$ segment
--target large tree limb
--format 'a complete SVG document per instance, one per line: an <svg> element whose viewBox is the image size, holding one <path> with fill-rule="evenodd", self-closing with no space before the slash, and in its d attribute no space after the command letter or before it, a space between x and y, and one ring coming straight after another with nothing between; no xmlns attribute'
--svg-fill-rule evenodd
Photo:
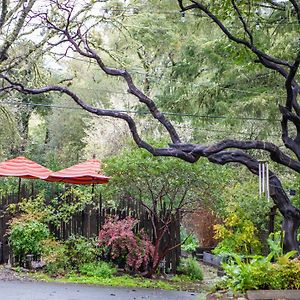
<svg viewBox="0 0 300 300"><path fill-rule="evenodd" d="M296 103L296 97L298 92L299 87L295 80L294 80L296 75L299 68L300 62L300 49L297 54L296 58L292 66L291 67L287 77L286 78L285 85L287 92L287 98L286 107L291 110L293 105L295 101ZM295 91L297 93L294 93L294 89Z"/></svg>
<svg viewBox="0 0 300 300"><path fill-rule="evenodd" d="M269 152L272 160L278 163L286 166L292 169L297 172L300 172L300 162L294 160L279 149L279 147L274 144L269 142L259 141L241 141L233 140L227 139L214 144L208 145L184 144L174 145L176 144L170 146L192 154L193 155L198 158L202 156L209 157L222 151L231 148L247 150L260 149Z"/></svg>
<svg viewBox="0 0 300 300"><path fill-rule="evenodd" d="M146 95L135 85L131 76L126 70L119 69L107 67L97 52L92 49L89 45L86 38L82 34L79 27L76 34L74 35L71 34L68 29L68 21L66 28L62 29L53 24L48 21L48 24L54 29L64 34L66 38L78 53L85 57L95 60L98 65L101 69L104 72L108 75L122 77L125 81L128 87L128 92L132 94L139 99L140 102L146 105L148 109L154 118L158 120L165 128L168 132L171 138L173 143L180 143L180 138L175 129L171 123L159 110L155 104L153 100ZM84 49L79 45L84 44ZM79 42L76 41L76 38L79 38Z"/></svg>
<svg viewBox="0 0 300 300"><path fill-rule="evenodd" d="M171 148L161 148L157 149L144 142L139 135L134 121L130 116L124 113L113 110L102 109L96 108L84 102L81 98L66 87L58 86L49 86L38 89L33 89L27 88L20 84L14 82L6 76L2 75L0 77L7 81L11 85L3 87L6 89L14 89L26 94L40 94L53 91L60 92L66 94L73 99L76 103L89 112L101 116L107 116L122 119L127 122L134 140L138 146L144 148L154 155L169 156L174 156L190 162L194 162L202 156L208 157L219 152L229 148L246 149L246 150L255 149L260 149L269 152L272 159L273 160L294 170L300 173L300 163L284 153L273 143L260 141L247 141L225 140L212 145L204 145L190 144L188 145L179 143L171 144Z"/></svg>
<svg viewBox="0 0 300 300"><path fill-rule="evenodd" d="M14 82L6 76L0 74L0 77L8 82L11 86L6 86L2 89L9 90L7 89L16 90L25 94L33 94L33 95L46 93L49 92L58 92L63 93L67 95L71 98L80 106L85 110L91 113L95 114L99 116L106 116L121 119L125 121L128 125L134 140L138 146L145 149L151 153L155 156L172 156L180 158L189 162L194 162L196 161L194 156L178 149L172 148L155 148L153 147L142 139L139 134L134 121L128 114L121 112L113 110L96 108L84 102L81 98L66 87L58 86L47 86L42 88L36 89L31 89L26 87L19 83Z"/></svg>
<svg viewBox="0 0 300 300"><path fill-rule="evenodd" d="M214 154L208 157L209 160L214 163L221 164L221 165L233 162L237 162L246 166L253 174L258 175L259 171L259 162L248 154L242 151L236 150L231 151L222 151ZM284 216L291 214L300 218L300 210L291 205L290 201L283 188L280 181L276 175L271 171L269 176L270 184L270 194L272 198L279 209Z"/></svg>
<svg viewBox="0 0 300 300"><path fill-rule="evenodd" d="M299 86L297 82L295 82L295 77L299 68L300 62L300 50L297 55L294 63L291 67L285 82L286 93L286 107L279 106L280 111L282 115L281 128L282 126L282 139L286 147L292 150L296 155L299 161L300 159L300 107L297 101L297 97L299 93ZM297 135L295 139L292 139L289 135L288 125L288 121L292 122L296 128L297 131ZM296 113L295 115L292 111L293 108Z"/></svg>

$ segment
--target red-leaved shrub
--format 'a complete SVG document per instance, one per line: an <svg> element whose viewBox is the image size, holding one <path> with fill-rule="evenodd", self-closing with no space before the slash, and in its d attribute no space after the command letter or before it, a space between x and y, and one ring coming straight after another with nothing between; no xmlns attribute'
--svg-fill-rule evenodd
<svg viewBox="0 0 300 300"><path fill-rule="evenodd" d="M120 258L125 258L126 267L138 271L142 269L146 270L153 257L154 247L145 233L142 229L136 236L132 230L138 221L133 218L129 217L119 220L118 218L108 217L99 234L99 246L104 248L106 253L111 259L116 261Z"/></svg>

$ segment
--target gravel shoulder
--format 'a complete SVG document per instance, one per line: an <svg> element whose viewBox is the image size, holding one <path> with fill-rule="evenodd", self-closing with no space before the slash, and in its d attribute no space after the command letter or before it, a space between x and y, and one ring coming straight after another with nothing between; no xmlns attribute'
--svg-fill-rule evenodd
<svg viewBox="0 0 300 300"><path fill-rule="evenodd" d="M26 271L27 270L20 269L20 272L17 272L18 269L15 270L5 266L1 265L0 266L0 281L17 281L32 282L36 281L32 278L30 278L30 277Z"/></svg>

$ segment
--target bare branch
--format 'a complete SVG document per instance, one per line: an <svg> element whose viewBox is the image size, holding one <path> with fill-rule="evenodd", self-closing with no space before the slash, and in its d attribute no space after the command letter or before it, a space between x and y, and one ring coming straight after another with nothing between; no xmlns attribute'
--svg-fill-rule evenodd
<svg viewBox="0 0 300 300"><path fill-rule="evenodd" d="M234 8L234 9L238 15L239 18L242 24L243 24L244 30L247 34L250 40L250 43L252 47L254 43L252 34L251 33L241 13L235 2L235 0L231 0L232 4Z"/></svg>
<svg viewBox="0 0 300 300"><path fill-rule="evenodd" d="M185 11L193 9L199 9L205 13L212 21L218 25L218 26L229 39L237 43L237 44L241 44L245 46L253 52L261 60L265 60L271 63L272 63L273 69L279 72L280 66L292 67L291 66L288 61L286 61L276 58L265 53L258 49L252 45L247 41L239 38L233 35L219 19L206 7L198 1L191 0L192 4L194 5L187 6L182 8L181 6L182 11Z"/></svg>
<svg viewBox="0 0 300 300"><path fill-rule="evenodd" d="M191 144L183 145L185 144L177 145L169 145L173 147L180 149L197 157L200 156L209 157L209 156L220 152L226 149L232 148L248 150L253 149L260 149L269 152L272 160L277 162L290 168L300 173L300 163L287 155L280 150L279 147L274 144L269 142L257 141L258 140L252 141L242 141L232 140L224 140L212 145L197 145Z"/></svg>

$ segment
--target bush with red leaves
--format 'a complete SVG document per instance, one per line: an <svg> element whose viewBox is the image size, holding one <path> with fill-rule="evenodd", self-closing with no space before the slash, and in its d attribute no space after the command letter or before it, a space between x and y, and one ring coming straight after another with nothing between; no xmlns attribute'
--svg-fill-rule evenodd
<svg viewBox="0 0 300 300"><path fill-rule="evenodd" d="M130 217L120 220L118 218L108 217L99 234L99 245L110 259L116 262L125 259L125 268L137 271L146 270L152 260L154 251L154 247L145 232L142 230L136 235L134 234L133 229L138 222L136 219Z"/></svg>

